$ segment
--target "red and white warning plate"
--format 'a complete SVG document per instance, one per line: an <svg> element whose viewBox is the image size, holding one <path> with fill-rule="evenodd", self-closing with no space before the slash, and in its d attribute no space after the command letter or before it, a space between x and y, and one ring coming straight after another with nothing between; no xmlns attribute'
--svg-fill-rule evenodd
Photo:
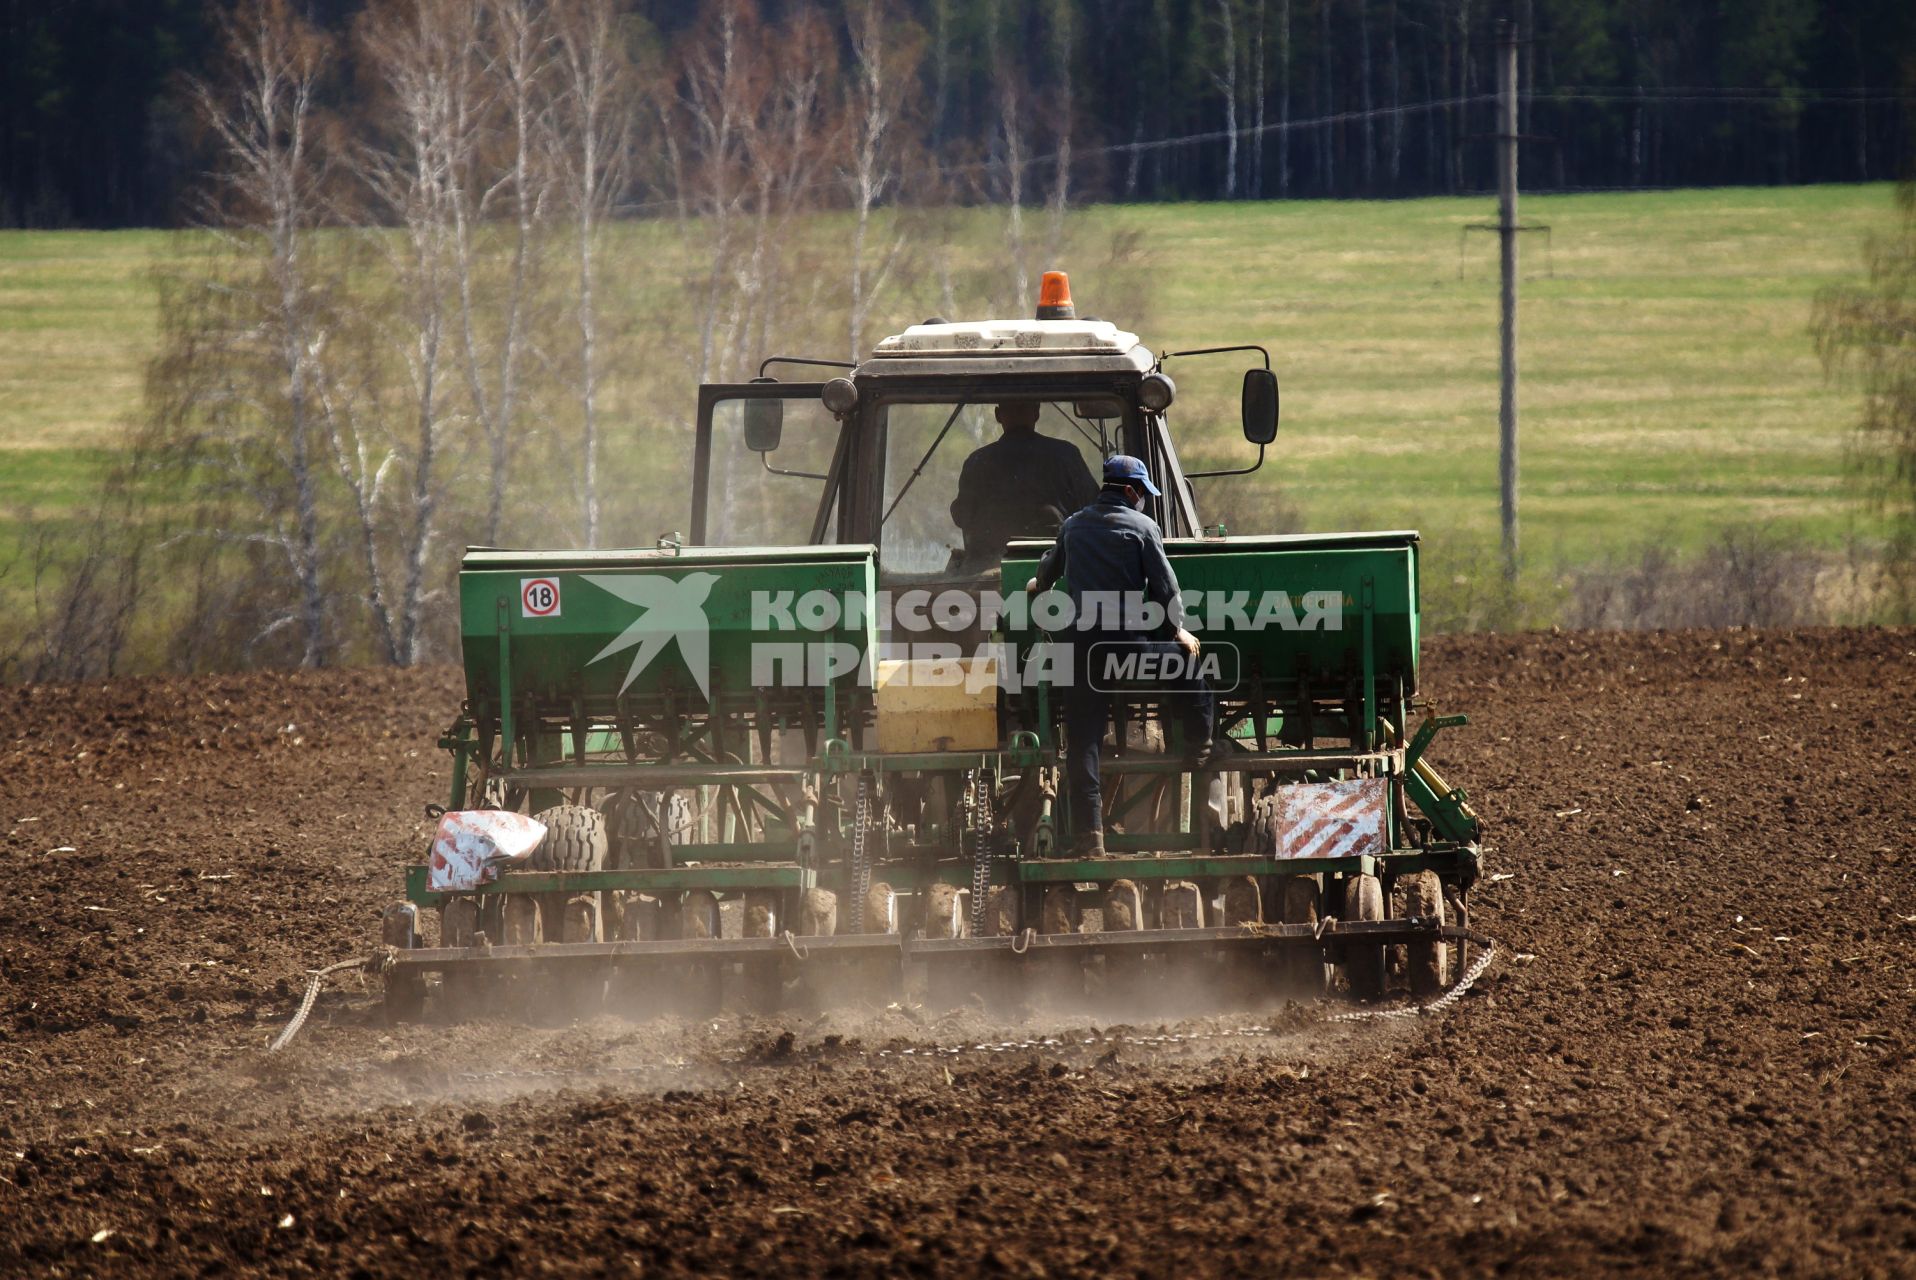
<svg viewBox="0 0 1916 1280"><path fill-rule="evenodd" d="M1387 801L1386 779L1365 778L1337 782L1297 784L1276 789L1273 818L1275 858L1330 858L1385 853L1385 808Z"/></svg>

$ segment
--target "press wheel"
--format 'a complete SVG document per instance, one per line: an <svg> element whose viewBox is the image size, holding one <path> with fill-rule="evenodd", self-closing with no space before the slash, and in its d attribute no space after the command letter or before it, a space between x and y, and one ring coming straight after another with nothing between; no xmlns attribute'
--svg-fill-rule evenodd
<svg viewBox="0 0 1916 1280"><path fill-rule="evenodd" d="M1422 999L1438 995L1447 983L1449 948L1445 941L1410 942L1407 949L1408 975L1412 993ZM1406 879L1406 914L1410 917L1434 918L1440 927L1446 922L1446 907L1440 879L1434 871L1424 870Z"/></svg>
<svg viewBox="0 0 1916 1280"><path fill-rule="evenodd" d="M1324 961L1322 948L1316 945L1292 944L1285 948L1285 973L1288 987L1302 998L1317 998L1325 994L1327 967ZM1316 876L1292 876L1284 879L1281 894L1282 923L1316 926L1320 923L1320 888Z"/></svg>
<svg viewBox="0 0 1916 1280"><path fill-rule="evenodd" d="M1383 943L1346 942L1342 946L1344 972L1351 996L1361 1002L1381 999L1385 991L1386 947ZM1385 917L1381 882L1375 875L1358 875L1345 878L1343 920L1350 922L1382 921Z"/></svg>

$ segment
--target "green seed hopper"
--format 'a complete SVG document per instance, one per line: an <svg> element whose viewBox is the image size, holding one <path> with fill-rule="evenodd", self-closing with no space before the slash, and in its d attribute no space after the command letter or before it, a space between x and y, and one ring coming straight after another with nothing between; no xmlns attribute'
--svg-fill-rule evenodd
<svg viewBox="0 0 1916 1280"><path fill-rule="evenodd" d="M813 736L836 734L836 695L857 676L855 669L818 686L783 687L754 679L754 601L764 608L798 594L817 593L833 599L868 599L874 592L874 549L868 546L714 549L670 545L653 550L581 552L470 550L459 578L462 647L475 752L462 754L503 779L517 766L570 758L580 766L615 749L635 760L637 737L683 738L686 724L713 724L732 712L805 726ZM863 655L877 644L872 620L840 617L805 638ZM616 735L616 742L586 732L594 724ZM495 742L511 742L510 753L495 751Z"/></svg>

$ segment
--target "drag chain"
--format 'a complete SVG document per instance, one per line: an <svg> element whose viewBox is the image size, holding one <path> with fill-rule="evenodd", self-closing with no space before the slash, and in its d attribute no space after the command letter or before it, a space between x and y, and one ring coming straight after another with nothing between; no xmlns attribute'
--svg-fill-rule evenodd
<svg viewBox="0 0 1916 1280"><path fill-rule="evenodd" d="M387 953L383 952L376 956L342 961L314 971L299 1008L289 1023L269 1047L268 1052L278 1052L293 1040L302 1028L311 1012L324 981L334 973L354 969L384 969L388 963Z"/></svg>
<svg viewBox="0 0 1916 1280"><path fill-rule="evenodd" d="M1424 1016L1440 1013L1452 1006L1468 992L1496 956L1499 944L1492 938L1478 938L1473 936L1471 940L1477 942L1482 950L1452 987L1426 1004L1378 1009L1356 1010L1328 1016L1325 1021L1340 1023Z"/></svg>

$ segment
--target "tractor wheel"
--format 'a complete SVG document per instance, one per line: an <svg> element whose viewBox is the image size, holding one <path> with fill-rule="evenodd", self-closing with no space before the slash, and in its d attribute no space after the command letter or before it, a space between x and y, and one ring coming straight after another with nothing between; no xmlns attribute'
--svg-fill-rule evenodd
<svg viewBox="0 0 1916 1280"><path fill-rule="evenodd" d="M1016 889L1010 886L1000 885L992 888L988 896L985 914L985 931L987 936L1010 936L1018 932L1018 895Z"/></svg>
<svg viewBox="0 0 1916 1280"><path fill-rule="evenodd" d="M1424 999L1439 994L1446 985L1448 970L1448 944L1442 941L1410 943L1408 947L1408 965L1410 986L1414 995ZM1406 879L1406 914L1411 917L1434 918L1441 926L1447 917L1440 879L1434 871L1424 870Z"/></svg>
<svg viewBox="0 0 1916 1280"><path fill-rule="evenodd" d="M694 960L682 966L668 979L671 1005L684 1016L703 1017L718 1013L722 1005L725 964L702 960ZM718 899L711 890L697 889L685 892L676 905L676 939L682 941L722 938L722 918Z"/></svg>
<svg viewBox="0 0 1916 1280"><path fill-rule="evenodd" d="M1343 948L1343 965L1350 993L1355 1000L1368 1001L1383 998L1386 969L1386 947L1380 943L1344 943ZM1380 881L1374 875L1356 875L1345 879L1343 920L1350 922L1380 921L1384 919L1384 900Z"/></svg>
<svg viewBox="0 0 1916 1280"><path fill-rule="evenodd" d="M445 903L440 910L440 946L445 947L468 947L474 945L479 915L477 903L471 897L457 897Z"/></svg>
<svg viewBox="0 0 1916 1280"><path fill-rule="evenodd" d="M1469 926L1469 915L1465 899L1455 885L1445 885L1446 921L1466 930ZM1460 979L1471 963L1470 944L1465 940L1459 940L1451 950L1452 954L1450 958L1456 979ZM1451 975L1447 973L1446 982L1452 980Z"/></svg>
<svg viewBox="0 0 1916 1280"><path fill-rule="evenodd" d="M530 857L531 869L543 871L598 871L604 867L609 844L604 815L596 809L570 804L551 807L533 816L547 827L546 835Z"/></svg>
<svg viewBox="0 0 1916 1280"><path fill-rule="evenodd" d="M619 940L624 941L655 941L664 937L663 905L656 897L634 893L625 894L619 917Z"/></svg>
<svg viewBox="0 0 1916 1280"><path fill-rule="evenodd" d="M1221 985L1235 1005L1255 1004L1266 997L1270 968L1264 956L1243 952L1228 952L1221 957ZM1263 922L1264 916L1261 886L1257 878L1248 874L1226 878L1222 885L1221 915L1216 922L1225 927L1243 927L1254 932Z"/></svg>
<svg viewBox="0 0 1916 1280"><path fill-rule="evenodd" d="M533 816L547 827L546 834L530 858L530 868L542 871L599 871L605 866L610 846L604 813L582 805L561 804L544 810ZM603 936L597 895L547 895L542 905L542 930L545 940L569 943L599 941Z"/></svg>
<svg viewBox="0 0 1916 1280"><path fill-rule="evenodd" d="M784 987L782 957L774 956L746 962L742 969L747 999L752 1009L762 1015L774 1014L781 1006ZM777 937L786 927L784 908L785 895L778 890L746 890L743 903L741 936L745 938L768 939Z"/></svg>
<svg viewBox="0 0 1916 1280"><path fill-rule="evenodd" d="M477 903L471 897L457 897L440 908L440 946L445 947L469 947L475 944L478 931L479 912ZM452 1021L461 1021L475 1016L478 1010L481 985L476 974L469 971L455 970L443 974L441 987Z"/></svg>
<svg viewBox="0 0 1916 1280"><path fill-rule="evenodd" d="M597 894L574 894L564 899L560 917L560 941L567 943L594 943L602 940L603 932L599 902Z"/></svg>
<svg viewBox="0 0 1916 1280"><path fill-rule="evenodd" d="M1204 901L1202 892L1195 883L1188 881L1175 881L1165 885L1161 909L1161 927L1168 929L1200 929L1205 927Z"/></svg>
<svg viewBox="0 0 1916 1280"><path fill-rule="evenodd" d="M488 1002L494 1010L514 1019L536 1017L552 1002L545 993L551 984L533 972L498 973L489 980ZM500 940L507 946L530 946L544 941L544 923L540 898L546 895L524 894L506 894L500 904L499 919Z"/></svg>
<svg viewBox="0 0 1916 1280"><path fill-rule="evenodd" d="M608 1006L634 1020L659 1014L667 1005L665 985L658 980L658 971L642 961L633 962L615 961L607 978ZM616 932L618 942L658 941L667 937L667 907L658 897L631 892L617 893ZM609 931L613 922L607 921Z"/></svg>

